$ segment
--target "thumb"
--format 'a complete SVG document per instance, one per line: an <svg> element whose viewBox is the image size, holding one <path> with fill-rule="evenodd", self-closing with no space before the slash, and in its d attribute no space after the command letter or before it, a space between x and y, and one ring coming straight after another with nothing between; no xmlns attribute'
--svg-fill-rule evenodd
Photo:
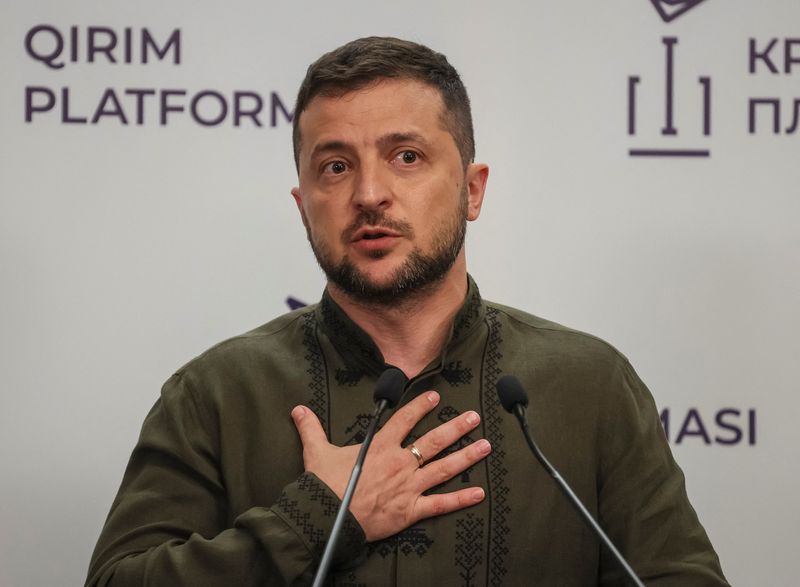
<svg viewBox="0 0 800 587"><path fill-rule="evenodd" d="M319 420L314 412L305 406L299 405L292 410L291 415L295 426L299 434L302 445L305 453L312 451L317 447L328 443L325 432Z"/></svg>

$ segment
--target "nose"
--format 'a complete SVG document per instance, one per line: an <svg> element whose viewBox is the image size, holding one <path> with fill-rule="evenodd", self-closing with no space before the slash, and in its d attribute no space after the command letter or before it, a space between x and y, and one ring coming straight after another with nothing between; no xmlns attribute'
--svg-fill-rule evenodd
<svg viewBox="0 0 800 587"><path fill-rule="evenodd" d="M354 186L353 203L360 210L385 210L390 206L393 199L393 194L391 182L391 174L378 163L364 163L359 168L356 182Z"/></svg>

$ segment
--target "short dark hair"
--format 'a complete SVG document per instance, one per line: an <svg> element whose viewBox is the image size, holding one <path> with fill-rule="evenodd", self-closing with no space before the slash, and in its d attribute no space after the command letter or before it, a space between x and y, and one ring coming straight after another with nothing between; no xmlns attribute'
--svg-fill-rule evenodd
<svg viewBox="0 0 800 587"><path fill-rule="evenodd" d="M464 167L474 160L475 153L473 128L469 98L465 87L458 73L442 54L420 44L391 37L364 37L350 42L322 56L310 65L298 93L293 116L293 143L295 163L299 171L299 157L301 138L299 127L300 118L315 96L336 97L364 87L381 79L412 79L429 85L439 90L443 102L442 123L453 138L459 150Z"/></svg>

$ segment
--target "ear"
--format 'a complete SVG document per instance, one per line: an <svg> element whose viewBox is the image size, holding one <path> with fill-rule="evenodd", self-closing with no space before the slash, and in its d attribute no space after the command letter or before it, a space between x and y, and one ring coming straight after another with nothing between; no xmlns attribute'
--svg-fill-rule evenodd
<svg viewBox="0 0 800 587"><path fill-rule="evenodd" d="M480 163L472 163L467 167L466 176L466 184L468 195L468 205L467 220L474 221L479 217L483 201L489 173L489 169L488 165Z"/></svg>
<svg viewBox="0 0 800 587"><path fill-rule="evenodd" d="M291 189L291 193L294 199L299 212L300 212L301 218L304 225L307 226L306 218L303 203L302 195L298 186Z"/></svg>

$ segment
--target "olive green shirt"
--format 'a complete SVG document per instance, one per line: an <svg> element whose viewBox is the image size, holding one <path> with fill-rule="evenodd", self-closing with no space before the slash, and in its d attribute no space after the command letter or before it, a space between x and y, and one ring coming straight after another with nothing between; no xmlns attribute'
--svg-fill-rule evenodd
<svg viewBox="0 0 800 587"><path fill-rule="evenodd" d="M623 355L599 339L482 299L471 279L468 293L439 359L408 383L401 404L431 388L441 393L441 403L416 426L408 441L469 409L482 414L481 425L444 453L483 437L492 442L493 454L433 491L481 486L488 497L479 505L421 522L387 539L369 544L355 519L350 515L335 556L329 582L334 585L465 586L529 585L562 587L624 584L620 571L528 449L515 419L500 407L494 385L502 374L515 374L530 392L529 420L538 444L647 585L684 587L726 585L719 561L685 493L684 479L669 450L652 397ZM320 480L304 471L301 444L289 414L299 403L314 409L334 444L361 443L373 408L373 384L386 365L373 341L325 293L319 304L294 311L248 333L219 344L187 364L168 380L147 418L93 556L86 585L197 587L310 584L334 520L339 500Z"/></svg>

